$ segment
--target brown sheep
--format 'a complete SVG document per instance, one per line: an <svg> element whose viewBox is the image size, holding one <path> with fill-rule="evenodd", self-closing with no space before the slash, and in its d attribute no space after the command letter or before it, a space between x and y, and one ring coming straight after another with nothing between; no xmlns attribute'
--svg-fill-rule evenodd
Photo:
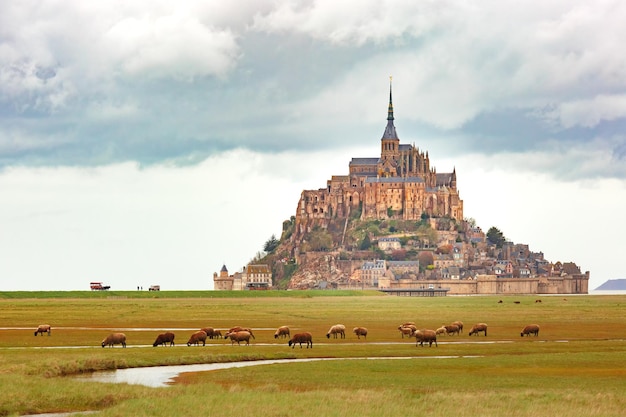
<svg viewBox="0 0 626 417"><path fill-rule="evenodd" d="M230 332L226 333L225 338L226 339L230 338L231 340L231 345L234 345L235 340L239 346L241 341L245 341L247 346L248 344L249 346L249 341L252 334L248 331L247 331L241 330L243 331Z"/></svg>
<svg viewBox="0 0 626 417"><path fill-rule="evenodd" d="M293 336L288 343L292 348L293 349L297 343L299 343L301 348L302 348L302 343L306 343L306 348L313 347L312 338L312 337L311 333L305 332L303 333L298 333Z"/></svg>
<svg viewBox="0 0 626 417"><path fill-rule="evenodd" d="M255 339L255 337L252 331L252 329L239 326L235 326L235 327L229 329L227 333L233 333L241 331L245 331L249 332L252 338ZM225 334L225 338L229 338L226 336Z"/></svg>
<svg viewBox="0 0 626 417"><path fill-rule="evenodd" d="M355 327L353 330L354 334L358 336L357 337L359 340L361 335L362 336L366 339L368 331L367 328L361 327Z"/></svg>
<svg viewBox="0 0 626 417"><path fill-rule="evenodd" d="M463 333L463 322L459 321L455 321L451 324L456 325L459 327L459 333Z"/></svg>
<svg viewBox="0 0 626 417"><path fill-rule="evenodd" d="M42 324L44 325L39 325L37 329L34 333L35 337L36 336L39 334L43 335L43 333L48 333L48 336L50 336L51 332L51 326L47 324Z"/></svg>
<svg viewBox="0 0 626 417"><path fill-rule="evenodd" d="M174 341L175 337L175 334L171 332L167 332L158 335L154 343L153 342L153 347L155 347L159 345L167 346L168 342L171 347L175 345Z"/></svg>
<svg viewBox="0 0 626 417"><path fill-rule="evenodd" d="M529 335L534 334L534 336L538 336L539 330L539 325L535 324L531 324L524 327L520 334L521 336L522 337L526 335L531 336Z"/></svg>
<svg viewBox="0 0 626 417"><path fill-rule="evenodd" d="M330 339L331 335L336 339L338 334L341 336L341 340L345 338L345 326L341 324L338 324L331 327L326 335L326 337Z"/></svg>
<svg viewBox="0 0 626 417"><path fill-rule="evenodd" d="M207 336L209 339L220 338L222 337L221 331L213 328L211 327L207 327L200 330L205 331L206 334L207 332Z"/></svg>
<svg viewBox="0 0 626 417"><path fill-rule="evenodd" d="M414 333L416 330L417 332L417 326L412 322L406 322L408 323L404 323L399 327L407 327L412 329Z"/></svg>
<svg viewBox="0 0 626 417"><path fill-rule="evenodd" d="M204 347L206 344L207 334L205 331L201 330L192 334L189 340L188 339L187 345L190 346L194 343L197 347L198 346L201 341Z"/></svg>
<svg viewBox="0 0 626 417"><path fill-rule="evenodd" d="M446 334L446 328L443 326L435 330L436 335L442 334Z"/></svg>
<svg viewBox="0 0 626 417"><path fill-rule="evenodd" d="M535 303L540 303L543 301L541 299L537 299L536 298Z"/></svg>
<svg viewBox="0 0 626 417"><path fill-rule="evenodd" d="M275 340L276 339L280 337L281 338L286 338L290 336L290 330L288 326L280 326L276 331L274 335Z"/></svg>
<svg viewBox="0 0 626 417"><path fill-rule="evenodd" d="M447 325L443 327L446 329L446 335L452 335L456 334L458 335L460 331L459 327L457 325L451 324L453 325Z"/></svg>
<svg viewBox="0 0 626 417"><path fill-rule="evenodd" d="M474 334L478 335L479 332L484 332L484 335L487 336L487 324L483 323L478 323L473 326L469 333L469 337L470 336Z"/></svg>
<svg viewBox="0 0 626 417"><path fill-rule="evenodd" d="M108 345L108 346L112 347L116 344L121 344L123 348L126 348L126 335L123 333L112 333L104 339L101 343L101 345L103 348Z"/></svg>
<svg viewBox="0 0 626 417"><path fill-rule="evenodd" d="M437 341L436 333L434 330L424 329L420 329L415 332L416 342L416 347L418 344L422 347L424 342L428 342L430 347L432 347L433 341L438 348Z"/></svg>
<svg viewBox="0 0 626 417"><path fill-rule="evenodd" d="M410 327L400 326L399 325L398 329L401 333L402 338L404 338L404 335L407 335L409 337L415 336L414 335L414 329Z"/></svg>

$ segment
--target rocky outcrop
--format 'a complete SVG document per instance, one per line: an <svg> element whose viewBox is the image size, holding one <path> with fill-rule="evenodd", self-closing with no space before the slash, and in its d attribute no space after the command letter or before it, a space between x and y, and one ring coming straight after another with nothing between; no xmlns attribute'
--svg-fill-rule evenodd
<svg viewBox="0 0 626 417"><path fill-rule="evenodd" d="M344 271L339 267L338 254L329 252L309 252L303 256L300 266L291 278L289 286L290 289L306 289L319 288L325 286L328 288L344 283L348 282L349 274Z"/></svg>

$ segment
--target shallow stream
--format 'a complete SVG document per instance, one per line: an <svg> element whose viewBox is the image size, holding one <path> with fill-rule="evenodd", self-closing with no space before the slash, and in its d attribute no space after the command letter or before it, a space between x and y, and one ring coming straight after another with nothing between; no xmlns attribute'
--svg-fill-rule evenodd
<svg viewBox="0 0 626 417"><path fill-rule="evenodd" d="M78 379L94 382L117 383L137 384L152 387L164 387L173 384L176 377L182 373L211 371L218 370L252 366L320 361L339 360L414 360L437 359L474 358L480 356L425 356L421 357L383 357L361 358L317 358L295 359L282 359L203 364L181 365L120 369L113 371L100 371L89 374L77 376Z"/></svg>

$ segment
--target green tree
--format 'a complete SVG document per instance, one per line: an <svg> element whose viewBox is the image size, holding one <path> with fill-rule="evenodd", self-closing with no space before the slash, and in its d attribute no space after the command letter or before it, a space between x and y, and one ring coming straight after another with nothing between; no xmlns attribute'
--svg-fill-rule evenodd
<svg viewBox="0 0 626 417"><path fill-rule="evenodd" d="M486 236L488 241L492 244L496 245L497 248L501 248L506 241L506 239L503 234L499 229L495 227L491 227L488 231Z"/></svg>
<svg viewBox="0 0 626 417"><path fill-rule="evenodd" d="M360 251L361 250L366 250L370 249L371 245L371 241L368 234L367 233L359 246Z"/></svg>
<svg viewBox="0 0 626 417"><path fill-rule="evenodd" d="M280 242L279 242L274 234L265 242L264 247L264 251L268 253L270 253L274 251L278 246Z"/></svg>

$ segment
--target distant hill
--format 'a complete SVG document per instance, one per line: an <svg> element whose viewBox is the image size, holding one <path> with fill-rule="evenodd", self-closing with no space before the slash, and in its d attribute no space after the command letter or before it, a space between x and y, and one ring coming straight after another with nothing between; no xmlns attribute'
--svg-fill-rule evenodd
<svg viewBox="0 0 626 417"><path fill-rule="evenodd" d="M608 280L604 283L595 289L595 290L604 291L614 291L618 290L619 291L623 290L626 291L626 279L611 279L613 280Z"/></svg>

